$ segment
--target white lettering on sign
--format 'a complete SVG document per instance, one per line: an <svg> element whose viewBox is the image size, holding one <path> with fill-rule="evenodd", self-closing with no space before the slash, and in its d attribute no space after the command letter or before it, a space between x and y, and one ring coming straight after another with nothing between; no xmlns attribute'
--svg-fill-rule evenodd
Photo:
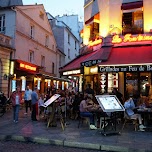
<svg viewBox="0 0 152 152"><path fill-rule="evenodd" d="M147 71L152 71L152 66L151 65L147 65Z"/></svg>
<svg viewBox="0 0 152 152"><path fill-rule="evenodd" d="M118 66L117 68L115 67L100 67L100 72L119 72L120 71Z"/></svg>
<svg viewBox="0 0 152 152"><path fill-rule="evenodd" d="M80 72L80 70L72 70L74 71L69 71L63 72L63 75L68 75L75 74L79 74Z"/></svg>
<svg viewBox="0 0 152 152"><path fill-rule="evenodd" d="M137 67L129 66L129 71L137 71Z"/></svg>

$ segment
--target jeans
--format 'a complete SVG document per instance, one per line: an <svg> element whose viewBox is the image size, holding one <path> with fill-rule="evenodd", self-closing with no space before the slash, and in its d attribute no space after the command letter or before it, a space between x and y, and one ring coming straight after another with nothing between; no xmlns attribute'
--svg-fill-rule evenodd
<svg viewBox="0 0 152 152"><path fill-rule="evenodd" d="M18 117L19 113L20 105L17 105L13 106L13 119L14 121L18 121Z"/></svg>
<svg viewBox="0 0 152 152"><path fill-rule="evenodd" d="M90 112L80 112L80 116L84 117L88 117L90 120L90 124L93 124L94 126L94 115Z"/></svg>
<svg viewBox="0 0 152 152"><path fill-rule="evenodd" d="M36 117L36 104L33 104L32 106L32 110L31 119L33 120L37 120Z"/></svg>
<svg viewBox="0 0 152 152"><path fill-rule="evenodd" d="M25 100L26 114L28 111L28 106L30 109L31 112L31 106L32 108L31 104L31 100Z"/></svg>

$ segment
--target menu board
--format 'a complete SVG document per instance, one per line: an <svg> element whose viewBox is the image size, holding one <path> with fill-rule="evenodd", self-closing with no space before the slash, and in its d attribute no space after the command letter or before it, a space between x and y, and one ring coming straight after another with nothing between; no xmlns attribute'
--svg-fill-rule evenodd
<svg viewBox="0 0 152 152"><path fill-rule="evenodd" d="M123 106L115 95L97 95L95 96L99 104L104 112L109 112L120 111L124 111L125 110Z"/></svg>
<svg viewBox="0 0 152 152"><path fill-rule="evenodd" d="M58 94L54 94L53 96L44 103L45 104L41 106L46 107L48 106L60 97L60 95Z"/></svg>

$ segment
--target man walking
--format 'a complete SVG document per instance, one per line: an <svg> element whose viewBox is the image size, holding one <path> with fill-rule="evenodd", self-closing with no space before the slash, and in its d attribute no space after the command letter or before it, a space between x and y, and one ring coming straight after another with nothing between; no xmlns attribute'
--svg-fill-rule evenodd
<svg viewBox="0 0 152 152"><path fill-rule="evenodd" d="M37 89L35 86L34 90L31 95L32 105L32 112L31 117L32 121L37 121L36 116L36 105L38 101L38 98Z"/></svg>
<svg viewBox="0 0 152 152"><path fill-rule="evenodd" d="M31 98L32 90L28 87L30 86L27 86L25 92L24 96L25 104L26 111L25 114L29 113L28 112L28 106L30 109L31 112Z"/></svg>

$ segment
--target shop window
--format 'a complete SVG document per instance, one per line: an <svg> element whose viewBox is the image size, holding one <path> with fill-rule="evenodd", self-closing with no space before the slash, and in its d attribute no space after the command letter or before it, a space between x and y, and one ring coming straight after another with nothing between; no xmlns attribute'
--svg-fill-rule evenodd
<svg viewBox="0 0 152 152"><path fill-rule="evenodd" d="M107 89L108 93L111 93L113 89L114 88L118 88L118 73L108 73L108 91Z"/></svg>
<svg viewBox="0 0 152 152"><path fill-rule="evenodd" d="M151 84L151 73L147 72L143 72L145 73L140 73L140 92L142 96L149 96L151 91L150 92Z"/></svg>
<svg viewBox="0 0 152 152"><path fill-rule="evenodd" d="M135 73L131 72L133 73L129 72L131 73L126 73L126 94L127 94L131 95L129 94L133 95L133 94L138 92L139 91L138 88L138 73Z"/></svg>
<svg viewBox="0 0 152 152"><path fill-rule="evenodd" d="M0 33L6 34L5 33L5 15L0 15Z"/></svg>
<svg viewBox="0 0 152 152"><path fill-rule="evenodd" d="M122 18L122 27L123 31L122 31L124 35L129 33L130 34L142 34L143 32L143 11L137 10L139 11L129 12L124 12Z"/></svg>

